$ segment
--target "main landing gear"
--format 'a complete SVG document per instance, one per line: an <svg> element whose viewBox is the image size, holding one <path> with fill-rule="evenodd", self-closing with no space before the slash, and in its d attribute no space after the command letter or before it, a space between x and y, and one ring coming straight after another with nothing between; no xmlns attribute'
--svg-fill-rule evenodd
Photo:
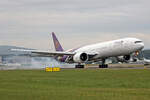
<svg viewBox="0 0 150 100"><path fill-rule="evenodd" d="M99 68L108 68L108 64L105 64L105 58L104 60L103 58L102 63L103 64L99 65Z"/></svg>
<svg viewBox="0 0 150 100"><path fill-rule="evenodd" d="M99 65L99 68L108 68L108 64L102 64L104 65Z"/></svg>
<svg viewBox="0 0 150 100"><path fill-rule="evenodd" d="M99 68L108 68L108 64L105 64L105 58L104 60L103 58L102 63L103 64L99 65ZM75 64L75 68L84 68L84 65L80 63L79 62L76 66Z"/></svg>
<svg viewBox="0 0 150 100"><path fill-rule="evenodd" d="M75 65L75 68L84 68L84 65L78 64L79 65Z"/></svg>

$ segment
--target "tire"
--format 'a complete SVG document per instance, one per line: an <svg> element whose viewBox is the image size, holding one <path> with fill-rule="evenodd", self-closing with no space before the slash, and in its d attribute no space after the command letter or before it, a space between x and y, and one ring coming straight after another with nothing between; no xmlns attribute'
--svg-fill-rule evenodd
<svg viewBox="0 0 150 100"><path fill-rule="evenodd" d="M99 68L102 68L102 65L99 65Z"/></svg>
<svg viewBox="0 0 150 100"><path fill-rule="evenodd" d="M108 68L108 64L107 63L105 68Z"/></svg>
<svg viewBox="0 0 150 100"><path fill-rule="evenodd" d="M99 68L108 68L108 64L104 64L106 65L99 65Z"/></svg>
<svg viewBox="0 0 150 100"><path fill-rule="evenodd" d="M84 68L84 65L75 65L75 68Z"/></svg>

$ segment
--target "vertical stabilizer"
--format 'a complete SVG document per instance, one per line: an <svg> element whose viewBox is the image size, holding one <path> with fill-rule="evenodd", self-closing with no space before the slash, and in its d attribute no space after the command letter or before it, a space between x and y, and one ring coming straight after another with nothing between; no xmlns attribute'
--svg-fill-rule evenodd
<svg viewBox="0 0 150 100"><path fill-rule="evenodd" d="M54 32L52 32L52 36L55 48L56 51L64 51L56 36Z"/></svg>

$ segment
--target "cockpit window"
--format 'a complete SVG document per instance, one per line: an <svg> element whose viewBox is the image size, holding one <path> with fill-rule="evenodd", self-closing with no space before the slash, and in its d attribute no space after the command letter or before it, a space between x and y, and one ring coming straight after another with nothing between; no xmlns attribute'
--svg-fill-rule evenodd
<svg viewBox="0 0 150 100"><path fill-rule="evenodd" d="M135 43L142 43L142 41L135 41Z"/></svg>

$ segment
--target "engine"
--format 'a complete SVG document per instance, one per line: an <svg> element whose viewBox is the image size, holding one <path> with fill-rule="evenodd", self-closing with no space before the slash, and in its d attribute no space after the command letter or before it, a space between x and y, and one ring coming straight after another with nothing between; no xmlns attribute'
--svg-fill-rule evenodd
<svg viewBox="0 0 150 100"><path fill-rule="evenodd" d="M76 53L73 57L73 61L77 63L80 63L88 61L89 58L87 54L85 53Z"/></svg>
<svg viewBox="0 0 150 100"><path fill-rule="evenodd" d="M130 55L124 55L126 56L121 56L117 57L117 60L120 62L126 62L130 60Z"/></svg>
<svg viewBox="0 0 150 100"><path fill-rule="evenodd" d="M130 55L126 55L122 57L125 59L126 60L130 60Z"/></svg>

